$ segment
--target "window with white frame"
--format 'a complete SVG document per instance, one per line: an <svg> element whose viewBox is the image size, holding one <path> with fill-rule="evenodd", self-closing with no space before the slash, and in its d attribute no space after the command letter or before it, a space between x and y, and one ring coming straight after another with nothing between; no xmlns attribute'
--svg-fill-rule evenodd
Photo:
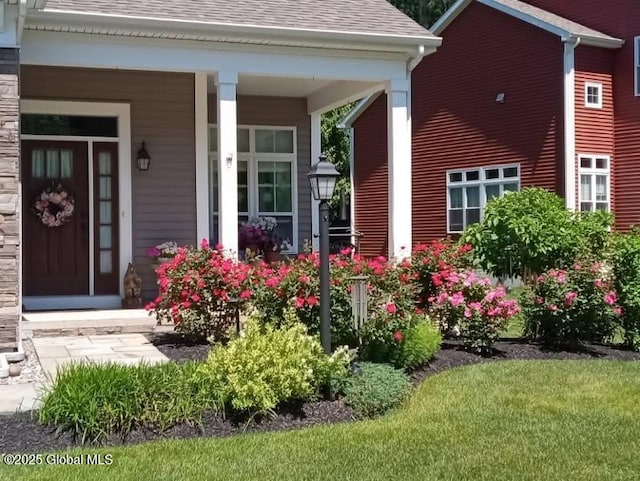
<svg viewBox="0 0 640 481"><path fill-rule="evenodd" d="M610 211L610 157L602 155L579 155L580 194L580 211L593 211L597 210Z"/></svg>
<svg viewBox="0 0 640 481"><path fill-rule="evenodd" d="M297 249L297 216L295 199L296 191L296 132L295 127L239 126L237 130L238 210L238 223L246 222L250 218L261 216L272 216L279 222L275 232L293 245L293 250ZM210 235L213 241L217 241L218 233L219 191L217 141L217 126L209 126L210 191L211 229Z"/></svg>
<svg viewBox="0 0 640 481"><path fill-rule="evenodd" d="M603 87L601 83L587 82L585 84L585 106L591 108L602 108L603 104Z"/></svg>
<svg viewBox="0 0 640 481"><path fill-rule="evenodd" d="M492 199L501 197L507 192L520 190L520 168L518 164L513 165L494 166L472 169L447 171L447 232L452 233L460 233L469 225L480 221L487 203Z"/></svg>
<svg viewBox="0 0 640 481"><path fill-rule="evenodd" d="M634 40L635 50L634 54L635 72L635 95L640 97L640 36L636 36Z"/></svg>

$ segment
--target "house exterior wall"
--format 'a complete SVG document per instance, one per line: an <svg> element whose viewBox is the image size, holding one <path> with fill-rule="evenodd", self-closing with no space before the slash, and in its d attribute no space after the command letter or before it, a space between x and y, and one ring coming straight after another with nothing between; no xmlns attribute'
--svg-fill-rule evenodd
<svg viewBox="0 0 640 481"><path fill-rule="evenodd" d="M356 231L363 233L359 240L359 253L366 256L372 256L388 255L388 181L387 136L386 120L387 116L387 108L386 95L382 94L373 103L356 121L353 126L354 130L354 171L355 215L354 224Z"/></svg>
<svg viewBox="0 0 640 481"><path fill-rule="evenodd" d="M23 66L21 82L23 98L36 99L118 102L131 103L132 149L133 243L134 261L143 280L143 297L149 298L157 296L156 279L146 253L147 248L168 240L174 240L180 244L196 244L195 161L194 76L190 74ZM143 140L152 159L149 171L141 172L135 167L135 156Z"/></svg>
<svg viewBox="0 0 640 481"><path fill-rule="evenodd" d="M555 0L527 0L527 2L595 29L624 40L624 45L613 53L613 99L615 115L614 126L615 159L614 172L612 177L615 202L616 228L625 229L640 223L640 147L640 97L635 96L634 87L635 76L634 67L634 37L640 35L640 13L636 0L619 0L606 4L606 14L603 13L603 2L598 0L583 0L579 2L559 2Z"/></svg>
<svg viewBox="0 0 640 481"><path fill-rule="evenodd" d="M581 154L603 154L610 156L610 170L612 178L615 172L616 163L614 153L614 115L613 82L614 53L610 50L586 46L581 46L576 49L575 68L575 96L576 153L578 158ZM598 83L602 85L602 109L585 106L586 82ZM579 196L579 160L576 158L576 186L576 196ZM615 212L615 190L611 189L611 207ZM576 202L576 207L580 206Z"/></svg>
<svg viewBox="0 0 640 481"><path fill-rule="evenodd" d="M563 45L558 37L481 4L473 2L443 33L443 44L436 53L428 55L412 73L412 136L413 240L415 244L447 236L447 207L446 170L519 163L521 168L521 187L538 186L563 194L564 190L563 167L564 141ZM355 123L355 145L356 179L361 176L364 162L361 158L366 154L367 176L386 180L386 148L381 146L386 134L386 113L371 106ZM363 186L356 181L356 228L364 232L364 239L371 239L375 219L382 218L381 202L357 202L364 194L358 191ZM367 246L371 253L384 249L379 240L375 246ZM368 218L372 224L358 226L358 218ZM505 93L505 103L496 103L496 95ZM363 152L368 144L377 145L373 152Z"/></svg>
<svg viewBox="0 0 640 481"><path fill-rule="evenodd" d="M17 333L21 311L20 290L20 214L19 155L20 151L19 134L19 86L18 82L19 64L19 49L7 48L0 48L0 353L4 348L12 349L16 347Z"/></svg>
<svg viewBox="0 0 640 481"><path fill-rule="evenodd" d="M311 159L311 121L307 111L306 98L246 96L240 95L238 99L237 109L238 125L263 125L296 127L297 143L297 204L298 226L298 249L302 251L305 241L311 242L312 238L311 226L311 194L310 185L307 175L309 171ZM209 115L209 123L215 124L217 120L217 107L215 95L209 95L208 99Z"/></svg>

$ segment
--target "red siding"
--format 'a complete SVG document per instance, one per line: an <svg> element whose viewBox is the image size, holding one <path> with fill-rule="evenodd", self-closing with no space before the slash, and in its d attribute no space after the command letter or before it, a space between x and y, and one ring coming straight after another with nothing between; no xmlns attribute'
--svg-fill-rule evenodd
<svg viewBox="0 0 640 481"><path fill-rule="evenodd" d="M563 47L559 38L481 4L473 3L443 32L443 45L436 53L425 58L413 73L412 85L413 91L413 242L425 241L446 235L446 170L520 162L522 186L538 185L563 193L563 175L556 175L557 167L563 164ZM505 93L505 103L496 102L497 93Z"/></svg>
<svg viewBox="0 0 640 481"><path fill-rule="evenodd" d="M615 198L616 227L625 229L632 225L640 223L640 98L634 95L634 37L640 34L640 11L637 0L618 0L606 3L601 0L562 1L554 0L526 0L530 3L588 26L624 40L624 46L614 52L614 78L613 87L615 118L615 172L613 176L613 190Z"/></svg>
<svg viewBox="0 0 640 481"><path fill-rule="evenodd" d="M387 255L388 243L388 173L387 162L386 109L386 95L381 95L357 120L354 124L354 173L355 195L355 228L363 234L360 240L360 254L367 256Z"/></svg>
<svg viewBox="0 0 640 481"><path fill-rule="evenodd" d="M575 78L576 106L576 154L604 154L611 157L611 174L615 172L614 149L614 114L613 91L613 66L614 54L611 50L582 46L576 50L576 73ZM585 86L587 82L602 83L603 98L602 109L587 108L585 104ZM615 209L615 192L612 188L611 199L613 209Z"/></svg>

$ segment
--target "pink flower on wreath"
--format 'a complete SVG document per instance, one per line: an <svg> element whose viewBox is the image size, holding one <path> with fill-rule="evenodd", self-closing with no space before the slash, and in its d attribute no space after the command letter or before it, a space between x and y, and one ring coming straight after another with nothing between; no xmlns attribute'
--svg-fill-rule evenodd
<svg viewBox="0 0 640 481"><path fill-rule="evenodd" d="M565 303L567 306L571 306L574 302L575 300L578 296L577 292L573 291L569 291L565 296Z"/></svg>
<svg viewBox="0 0 640 481"><path fill-rule="evenodd" d="M388 303L386 306L386 310L389 314L393 314L397 313L397 306L393 303Z"/></svg>
<svg viewBox="0 0 640 481"><path fill-rule="evenodd" d="M553 304L551 304L547 306L547 310L551 312L554 312L558 310L558 309L557 305Z"/></svg>
<svg viewBox="0 0 640 481"><path fill-rule="evenodd" d="M615 291L610 291L609 293L605 294L604 299L605 303L606 303L613 306L617 301L617 295Z"/></svg>
<svg viewBox="0 0 640 481"><path fill-rule="evenodd" d="M449 300L454 307L456 307L464 303L464 295L460 292L455 292L449 299Z"/></svg>
<svg viewBox="0 0 640 481"><path fill-rule="evenodd" d="M295 300L295 307L298 309L300 309L304 307L305 303L305 299L301 297L297 297Z"/></svg>
<svg viewBox="0 0 640 481"><path fill-rule="evenodd" d="M403 334L399 331L395 331L393 335L394 340L399 343L400 342L402 342L403 338Z"/></svg>

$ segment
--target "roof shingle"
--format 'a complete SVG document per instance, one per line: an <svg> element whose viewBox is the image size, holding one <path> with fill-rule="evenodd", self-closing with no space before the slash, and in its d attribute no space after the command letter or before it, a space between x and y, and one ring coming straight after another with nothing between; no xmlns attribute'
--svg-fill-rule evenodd
<svg viewBox="0 0 640 481"><path fill-rule="evenodd" d="M434 37L430 32L395 8L385 0L179 0L48 0L45 11L67 11L91 14L121 15L148 18L249 26L269 27L384 35L403 36Z"/></svg>

